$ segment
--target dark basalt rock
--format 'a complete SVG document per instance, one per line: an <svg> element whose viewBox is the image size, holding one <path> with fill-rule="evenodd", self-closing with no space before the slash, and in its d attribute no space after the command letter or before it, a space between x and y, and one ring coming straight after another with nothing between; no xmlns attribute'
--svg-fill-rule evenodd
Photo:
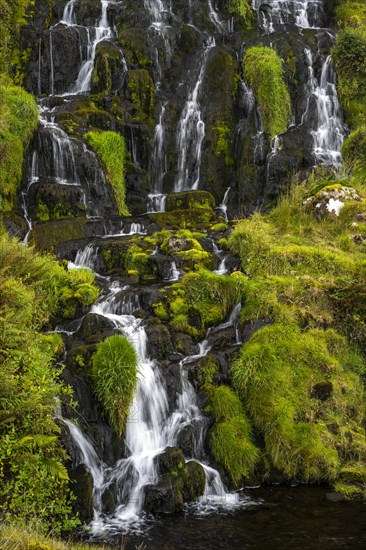
<svg viewBox="0 0 366 550"><path fill-rule="evenodd" d="M73 509L79 516L81 522L87 524L93 519L93 477L84 464L79 464L78 466L69 470L70 483L72 491L76 498L76 500L73 504Z"/></svg>
<svg viewBox="0 0 366 550"><path fill-rule="evenodd" d="M157 318L151 318L146 326L145 324L145 329L147 336L147 347L148 355L155 358L159 360L163 359L169 354L173 351L173 347L171 339L169 330L165 325L161 324L157 324Z"/></svg>

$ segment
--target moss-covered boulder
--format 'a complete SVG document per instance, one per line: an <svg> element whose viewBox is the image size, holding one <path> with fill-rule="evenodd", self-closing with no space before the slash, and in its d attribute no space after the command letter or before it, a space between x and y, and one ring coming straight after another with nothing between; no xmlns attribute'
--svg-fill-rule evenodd
<svg viewBox="0 0 366 550"><path fill-rule="evenodd" d="M120 77L122 73L122 59L120 49L112 43L108 41L104 42L101 42L97 45L91 83L91 89L92 93L98 93L106 95L110 94L113 89L119 84Z"/></svg>
<svg viewBox="0 0 366 550"><path fill-rule="evenodd" d="M145 29L132 27L133 28L126 28L122 25L119 29L118 36L119 41L123 49L127 62L134 68L145 68L151 65L151 61L148 56L148 52L147 33Z"/></svg>
<svg viewBox="0 0 366 550"><path fill-rule="evenodd" d="M182 511L185 502L189 502L198 498L204 494L205 486L205 473L203 467L198 463L194 461L185 462L183 453L180 449L172 447L168 447L155 459L160 478L156 485L147 485L145 488L145 497L144 508L148 511L161 514L178 512Z"/></svg>
<svg viewBox="0 0 366 550"><path fill-rule="evenodd" d="M34 226L30 234L29 239L30 244L34 244L39 251L53 251L57 244L69 241L83 239L86 237L85 230L86 218L82 217L77 217L70 219L55 220L45 223L40 223Z"/></svg>
<svg viewBox="0 0 366 550"><path fill-rule="evenodd" d="M156 103L154 83L149 73L146 69L137 69L128 71L127 80L127 95L134 105L134 111L132 115L133 121L138 122L147 122L150 124L154 124L155 109Z"/></svg>
<svg viewBox="0 0 366 550"><path fill-rule="evenodd" d="M211 193L204 191L183 191L183 192L168 194L166 198L165 208L168 213L175 210L194 209L215 209L215 200Z"/></svg>

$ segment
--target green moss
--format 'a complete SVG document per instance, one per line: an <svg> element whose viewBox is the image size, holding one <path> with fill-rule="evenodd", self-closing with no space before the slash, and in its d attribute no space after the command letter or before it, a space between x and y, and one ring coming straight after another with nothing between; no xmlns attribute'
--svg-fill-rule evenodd
<svg viewBox="0 0 366 550"><path fill-rule="evenodd" d="M351 181L357 184L363 184L366 180L366 126L362 126L350 134L350 135L345 141L342 148L342 154L346 167L354 176L354 180Z"/></svg>
<svg viewBox="0 0 366 550"><path fill-rule="evenodd" d="M113 87L113 76L120 71L121 63L121 54L118 48L109 42L102 42L97 46L91 82L91 88L93 93L99 93L107 96L111 91Z"/></svg>
<svg viewBox="0 0 366 550"><path fill-rule="evenodd" d="M152 79L149 73L146 69L136 69L128 72L127 87L131 95L132 101L136 107L136 113L133 118L136 122L146 121L149 123L154 124L155 107L156 103L155 92L155 87Z"/></svg>
<svg viewBox="0 0 366 550"><path fill-rule="evenodd" d="M230 129L226 123L221 121L217 121L215 126L211 129L213 130L215 143L214 148L214 152L216 157L224 160L225 164L228 168L232 167L234 163L234 160L231 153L232 146L231 141L232 133Z"/></svg>
<svg viewBox="0 0 366 550"><path fill-rule="evenodd" d="M189 309L199 316L203 328L217 324L225 319L234 306L240 301L243 294L243 290L242 281L235 278L221 276L205 270L202 270L196 273L187 273L182 279L181 283L185 293L185 300L188 305Z"/></svg>
<svg viewBox="0 0 366 550"><path fill-rule="evenodd" d="M154 313L160 320L165 321L169 320L169 314L165 306L162 302L158 302L152 305L154 312Z"/></svg>
<svg viewBox="0 0 366 550"><path fill-rule="evenodd" d="M174 210L176 211L149 214L149 218L151 219L163 227L168 228L207 228L215 221L215 212L211 210L199 208L200 209L180 210Z"/></svg>
<svg viewBox="0 0 366 550"><path fill-rule="evenodd" d="M208 389L212 384L216 375L218 372L218 366L216 356L209 354L201 358L200 358L197 364L198 368L197 377L197 381L200 388Z"/></svg>
<svg viewBox="0 0 366 550"><path fill-rule="evenodd" d="M128 209L125 202L125 190L124 175L126 150L124 138L115 132L89 132L84 136L88 143L97 155L101 162L105 170L108 180L112 187L118 210L121 215L129 215Z"/></svg>
<svg viewBox="0 0 366 550"><path fill-rule="evenodd" d="M215 200L211 193L204 191L200 191L185 191L177 193L168 194L166 198L166 205L165 203L166 212L185 209L209 209L213 210L215 207Z"/></svg>
<svg viewBox="0 0 366 550"><path fill-rule="evenodd" d="M79 269L70 271L69 276L65 282L66 284L60 288L58 297L59 305L59 313L62 318L70 318L75 317L76 313L79 308L84 308L91 305L97 298L99 294L99 289L94 285L95 276L92 272L86 269Z"/></svg>
<svg viewBox="0 0 366 550"><path fill-rule="evenodd" d="M118 38L125 54L126 58L130 65L140 65L140 67L145 68L151 65L151 62L148 57L148 52L146 30L139 28L129 28L125 29L123 28L119 30Z"/></svg>
<svg viewBox="0 0 366 550"><path fill-rule="evenodd" d="M206 410L215 416L216 423L210 435L210 443L212 452L217 463L222 466L229 475L233 483L236 485L241 481L243 477L247 477L252 474L259 458L259 451L252 441L252 431L250 422L247 417L240 399L235 394L232 389L227 386L212 387L209 393L209 404Z"/></svg>
<svg viewBox="0 0 366 550"><path fill-rule="evenodd" d="M354 130L361 125L366 124L365 106L366 98L366 26L362 29L347 28L338 34L335 48L333 50L333 56L338 74L338 92L349 123Z"/></svg>
<svg viewBox="0 0 366 550"><path fill-rule="evenodd" d="M119 435L123 434L128 411L134 395L137 381L137 354L132 344L124 336L116 335L108 338L99 344L96 351L92 357L92 370L91 374L93 383L93 388L98 399L101 403L113 427Z"/></svg>
<svg viewBox="0 0 366 550"><path fill-rule="evenodd" d="M252 9L247 0L224 0L224 7L229 14L241 16L245 21L248 27L252 18L252 13L253 15Z"/></svg>
<svg viewBox="0 0 366 550"><path fill-rule="evenodd" d="M148 278L149 274L148 266L150 257L143 249L136 245L131 245L128 249L124 261L125 270L130 271L132 270L137 272L140 278Z"/></svg>
<svg viewBox="0 0 366 550"><path fill-rule="evenodd" d="M261 113L263 128L271 137L286 130L291 117L291 105L289 93L283 78L283 73L282 62L280 58L274 50L267 47L259 46L248 49L243 58L243 67L244 75L248 83L252 88L258 100Z"/></svg>
<svg viewBox="0 0 366 550"><path fill-rule="evenodd" d="M52 251L57 244L61 242L65 242L71 240L76 240L85 238L85 225L86 219L82 217L64 220L57 220L42 224L38 224L34 226L31 233L29 242L35 245L38 250L43 251Z"/></svg>

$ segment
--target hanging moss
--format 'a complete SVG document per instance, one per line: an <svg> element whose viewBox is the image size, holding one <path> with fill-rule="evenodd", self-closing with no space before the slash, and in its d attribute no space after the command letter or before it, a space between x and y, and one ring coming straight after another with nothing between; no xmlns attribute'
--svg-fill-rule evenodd
<svg viewBox="0 0 366 550"><path fill-rule="evenodd" d="M259 46L248 49L243 58L243 67L244 75L249 85L253 90L257 98L261 113L263 128L271 137L286 130L290 121L291 111L291 105L289 92L283 78L283 73L282 62L280 58L274 50L267 47Z"/></svg>
<svg viewBox="0 0 366 550"><path fill-rule="evenodd" d="M88 133L84 136L88 143L97 155L102 164L109 182L111 184L119 213L128 217L129 213L125 201L125 186L124 179L125 159L126 151L124 138L115 132L93 132Z"/></svg>
<svg viewBox="0 0 366 550"><path fill-rule="evenodd" d="M133 346L129 340L121 335L115 335L108 338L99 344L96 351L93 355L91 361L92 369L91 373L94 391L98 399L101 403L113 427L119 435L123 434L128 411L134 395L137 381L137 355Z"/></svg>

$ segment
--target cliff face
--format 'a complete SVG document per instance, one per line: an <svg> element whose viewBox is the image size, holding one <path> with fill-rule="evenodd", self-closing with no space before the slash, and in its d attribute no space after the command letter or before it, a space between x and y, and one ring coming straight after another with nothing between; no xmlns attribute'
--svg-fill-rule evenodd
<svg viewBox="0 0 366 550"><path fill-rule="evenodd" d="M159 209L159 195L198 187L212 192L218 205L222 201L226 190L230 186L229 207L233 215L250 212L257 208L270 206L288 184L291 174L304 171L321 161L332 164L339 149L336 133L344 133L342 120L331 121L339 115L332 87L334 83L331 66L325 66L334 39L331 31L332 2L265 3L258 1L253 3L253 10L246 2L212 1L170 2L106 2L103 22L100 0L79 2L55 2L51 10L48 2L37 2L34 21L23 33L23 48L30 51L25 83L28 90L41 97L51 96L42 103L52 114L52 119L73 137L79 139L90 129L115 130L125 136L129 155L126 178L127 202L132 215ZM243 55L251 48L258 45L274 48L282 61L283 77L291 98L291 115L278 140L274 141L261 117L275 99L269 94L261 106L244 79ZM36 137L31 153L36 149L41 157L52 148L46 137ZM76 152L76 171L91 171L92 167L82 162ZM317 136L325 124L333 124L333 135ZM329 113L323 113L318 102L332 103ZM106 198L95 191L93 199L106 203ZM266 74L263 79L269 81L272 75ZM41 128L40 133L47 134L47 129Z"/></svg>

